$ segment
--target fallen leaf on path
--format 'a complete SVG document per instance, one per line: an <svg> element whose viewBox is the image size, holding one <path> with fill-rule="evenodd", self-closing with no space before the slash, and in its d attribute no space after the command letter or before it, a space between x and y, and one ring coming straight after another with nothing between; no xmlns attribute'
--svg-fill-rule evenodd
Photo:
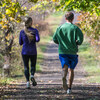
<svg viewBox="0 0 100 100"><path fill-rule="evenodd" d="M76 97L72 96L72 100L73 99Z"/></svg>
<svg viewBox="0 0 100 100"><path fill-rule="evenodd" d="M49 81L48 82L48 83L52 83L52 80L51 80Z"/></svg>
<svg viewBox="0 0 100 100"><path fill-rule="evenodd" d="M43 82L43 80L40 80L40 82Z"/></svg>

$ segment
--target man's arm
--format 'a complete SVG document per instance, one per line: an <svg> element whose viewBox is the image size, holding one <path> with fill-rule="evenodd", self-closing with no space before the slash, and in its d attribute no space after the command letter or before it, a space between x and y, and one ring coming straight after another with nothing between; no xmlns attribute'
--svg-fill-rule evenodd
<svg viewBox="0 0 100 100"><path fill-rule="evenodd" d="M53 36L53 41L57 44L59 44L57 39L57 35L58 29L57 29Z"/></svg>
<svg viewBox="0 0 100 100"><path fill-rule="evenodd" d="M81 30L77 27L77 31L76 40L77 45L81 45L83 41L83 34Z"/></svg>

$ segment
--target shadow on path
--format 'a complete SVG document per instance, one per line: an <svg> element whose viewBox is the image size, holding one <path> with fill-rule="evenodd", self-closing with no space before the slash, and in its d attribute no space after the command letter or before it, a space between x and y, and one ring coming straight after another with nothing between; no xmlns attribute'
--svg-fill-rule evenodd
<svg viewBox="0 0 100 100"><path fill-rule="evenodd" d="M25 89L25 84L17 85L19 84L12 84L11 86L10 84L8 89L7 86L1 94L1 90L0 91L1 95L0 93L0 97L3 98L0 100L100 100L100 85L97 86L93 85L73 85L73 93L71 95L67 95L66 93L61 86L61 84L39 84L35 87L31 87L31 89Z"/></svg>

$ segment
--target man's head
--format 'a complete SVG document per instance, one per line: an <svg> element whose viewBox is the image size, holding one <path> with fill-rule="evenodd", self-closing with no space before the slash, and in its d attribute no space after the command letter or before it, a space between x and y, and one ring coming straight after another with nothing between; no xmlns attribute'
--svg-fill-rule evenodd
<svg viewBox="0 0 100 100"><path fill-rule="evenodd" d="M67 12L65 15L65 19L69 21L70 22L72 22L74 18L74 14L71 12Z"/></svg>

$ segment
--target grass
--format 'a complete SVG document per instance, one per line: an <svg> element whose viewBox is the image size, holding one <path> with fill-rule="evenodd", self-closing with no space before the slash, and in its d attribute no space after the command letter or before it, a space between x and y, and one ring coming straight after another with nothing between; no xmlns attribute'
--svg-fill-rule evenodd
<svg viewBox="0 0 100 100"><path fill-rule="evenodd" d="M81 58L82 64L83 65L85 70L88 74L87 78L90 83L100 83L100 75L99 77L100 73L100 70L99 63L100 65L99 60L100 62L99 58L97 61L96 56L99 55L95 52L94 51L94 50L86 40L81 47L80 45L80 49L79 54Z"/></svg>
<svg viewBox="0 0 100 100"><path fill-rule="evenodd" d="M3 86L8 84L16 80L12 78L1 77L0 82L0 86L2 86L3 84Z"/></svg>

